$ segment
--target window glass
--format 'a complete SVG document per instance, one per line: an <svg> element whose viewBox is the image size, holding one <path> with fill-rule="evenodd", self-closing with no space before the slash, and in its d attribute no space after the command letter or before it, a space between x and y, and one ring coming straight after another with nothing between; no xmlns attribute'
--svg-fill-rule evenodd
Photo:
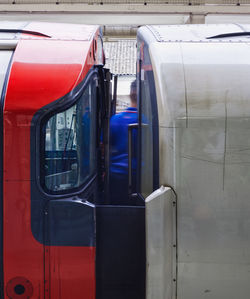
<svg viewBox="0 0 250 299"><path fill-rule="evenodd" d="M97 57L96 57L98 65L99 64L103 64L103 45L102 38L99 34L98 36L97 41Z"/></svg>
<svg viewBox="0 0 250 299"><path fill-rule="evenodd" d="M152 116L152 112L150 92L150 82L148 76L148 72L143 72L143 79L141 82L141 94L142 104L141 102L142 115L141 138L142 138L141 145L142 143L141 158L141 193L144 198L153 192L153 133Z"/></svg>
<svg viewBox="0 0 250 299"><path fill-rule="evenodd" d="M94 174L96 166L96 92L95 79L91 81L84 90L80 98L75 105L64 111L54 115L47 122L44 127L45 132L45 159L43 167L43 177L45 188L53 192L76 188L78 187Z"/></svg>

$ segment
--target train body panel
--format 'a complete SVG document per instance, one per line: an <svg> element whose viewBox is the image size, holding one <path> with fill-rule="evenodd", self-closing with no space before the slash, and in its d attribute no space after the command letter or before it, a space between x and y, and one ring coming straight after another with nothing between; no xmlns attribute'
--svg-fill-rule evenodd
<svg viewBox="0 0 250 299"><path fill-rule="evenodd" d="M160 185L170 186L176 194L176 224L172 223L172 229L176 231L176 241L172 240L173 246L177 245L176 262L177 276L165 277L176 281L176 297L181 299L198 298L246 298L249 291L249 251L250 247L249 230L249 217L250 207L248 198L249 190L249 161L247 152L249 147L249 84L250 66L248 37L239 35L249 27L243 28L239 25L215 25L207 26L192 26L158 26L141 29L141 36L145 35L145 39L150 39L149 50L156 85L159 125ZM174 291L166 298L173 298Z"/></svg>
<svg viewBox="0 0 250 299"><path fill-rule="evenodd" d="M96 62L94 50L94 40L99 36L98 26L70 26L70 32L64 31L69 27L58 24L54 25L34 24L26 27L27 33L22 33L19 40L12 60L4 104L3 119L3 201L3 253L5 297L16 298L33 295L33 298L80 298L84 292L86 298L95 298L95 244L88 246L61 246L55 247L46 245L38 240L34 234L34 226L42 220L36 219L37 215L31 213L31 183L39 184L39 178L31 175L31 130L33 116L43 107L56 101L72 91L77 85L85 79L86 75ZM45 218L47 201L44 201L40 216ZM45 34L52 35L52 38L36 36L33 31ZM48 238L45 225L40 233L45 234L42 238ZM73 32L77 33L74 38Z"/></svg>

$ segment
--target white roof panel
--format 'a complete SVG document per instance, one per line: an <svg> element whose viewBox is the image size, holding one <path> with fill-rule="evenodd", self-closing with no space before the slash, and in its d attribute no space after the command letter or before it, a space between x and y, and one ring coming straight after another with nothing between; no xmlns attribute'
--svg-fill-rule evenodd
<svg viewBox="0 0 250 299"><path fill-rule="evenodd" d="M176 25L160 26L162 25L154 26L147 26L148 29L153 35L158 42L226 42L230 41L235 42L246 42L250 41L250 29L250 25L246 24L242 25L243 24L202 24L200 25ZM229 37L220 37L211 39L211 37L222 35L223 34L229 34ZM242 33L244 34L237 36L233 36L233 34L237 34Z"/></svg>
<svg viewBox="0 0 250 299"><path fill-rule="evenodd" d="M192 118L213 118L236 117L250 117L250 90L249 86L250 70L250 54L249 56L250 45L247 37L243 37L245 41L240 41L230 42L230 40L226 40L208 43L204 43L205 36L217 35L225 32L223 28L227 28L227 32L240 32L240 27L236 25L218 25L219 31L214 29L218 26L210 25L193 26L154 26L159 34L158 39L149 39L149 48L154 74L156 86L159 117L159 122L161 126L168 127L179 126L179 119L187 121ZM151 34L144 29L142 31L146 38ZM250 25L246 25L245 30L250 29ZM173 41L173 37L176 32L176 41ZM168 37L172 42L167 42ZM152 32L152 26L148 29ZM182 121L181 124L186 124ZM161 38L160 42L157 41Z"/></svg>

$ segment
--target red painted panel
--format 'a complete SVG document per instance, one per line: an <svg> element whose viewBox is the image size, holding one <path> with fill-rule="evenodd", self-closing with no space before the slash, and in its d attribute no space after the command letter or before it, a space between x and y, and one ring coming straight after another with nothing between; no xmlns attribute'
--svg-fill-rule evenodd
<svg viewBox="0 0 250 299"><path fill-rule="evenodd" d="M8 87L5 105L5 111L16 111L20 114L22 113L32 115L42 107L60 98L72 90L79 81L79 78L84 78L89 70L93 65L93 61L88 57L88 53L91 42L85 42L52 41L46 40L21 40L18 45L14 55L14 59ZM86 62L84 66L81 63Z"/></svg>
<svg viewBox="0 0 250 299"><path fill-rule="evenodd" d="M31 235L30 228L30 215L29 211L30 207L29 201L30 195L30 185L29 181L5 181L4 184L4 258L4 277L5 287L9 281L16 277L23 277L31 282L33 286L33 298L44 298L43 296L44 286L43 288L44 274L43 267L44 261L44 255L43 246L34 240Z"/></svg>
<svg viewBox="0 0 250 299"><path fill-rule="evenodd" d="M5 289L9 281L18 277L23 277L30 281L33 287L33 298L48 298L44 293L44 265L49 266L51 299L68 298L78 298L91 299L95 299L95 249L86 247L57 247L49 248L49 252L45 252L45 247L34 239L31 229L30 194L30 180L36 179L30 177L30 128L33 115L42 107L60 98L69 92L84 78L94 62L89 52L91 42L75 42L40 39L35 40L24 40L20 41L15 52L5 101L4 114L4 179L3 183L4 193L4 274Z"/></svg>
<svg viewBox="0 0 250 299"><path fill-rule="evenodd" d="M62 299L77 298L90 298L95 299L95 248L91 247L46 247L46 260L49 261L49 265L47 264L48 269L47 269L50 279L49 284L45 287L49 289L50 298L58 298Z"/></svg>

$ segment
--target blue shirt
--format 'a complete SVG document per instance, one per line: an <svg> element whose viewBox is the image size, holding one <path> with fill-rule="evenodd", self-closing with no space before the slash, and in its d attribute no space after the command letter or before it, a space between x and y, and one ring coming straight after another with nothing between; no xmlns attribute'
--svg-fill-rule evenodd
<svg viewBox="0 0 250 299"><path fill-rule="evenodd" d="M112 116L110 120L110 142L111 146L110 167L110 171L112 175L112 173L123 174L128 174L128 124L138 123L138 117L137 108L128 107L125 111L118 114ZM132 138L133 148L134 150L136 147L136 142L137 130L135 129L132 134ZM134 158L132 160L132 168L135 169L136 167L136 162ZM135 149L132 156L134 157L135 151Z"/></svg>

